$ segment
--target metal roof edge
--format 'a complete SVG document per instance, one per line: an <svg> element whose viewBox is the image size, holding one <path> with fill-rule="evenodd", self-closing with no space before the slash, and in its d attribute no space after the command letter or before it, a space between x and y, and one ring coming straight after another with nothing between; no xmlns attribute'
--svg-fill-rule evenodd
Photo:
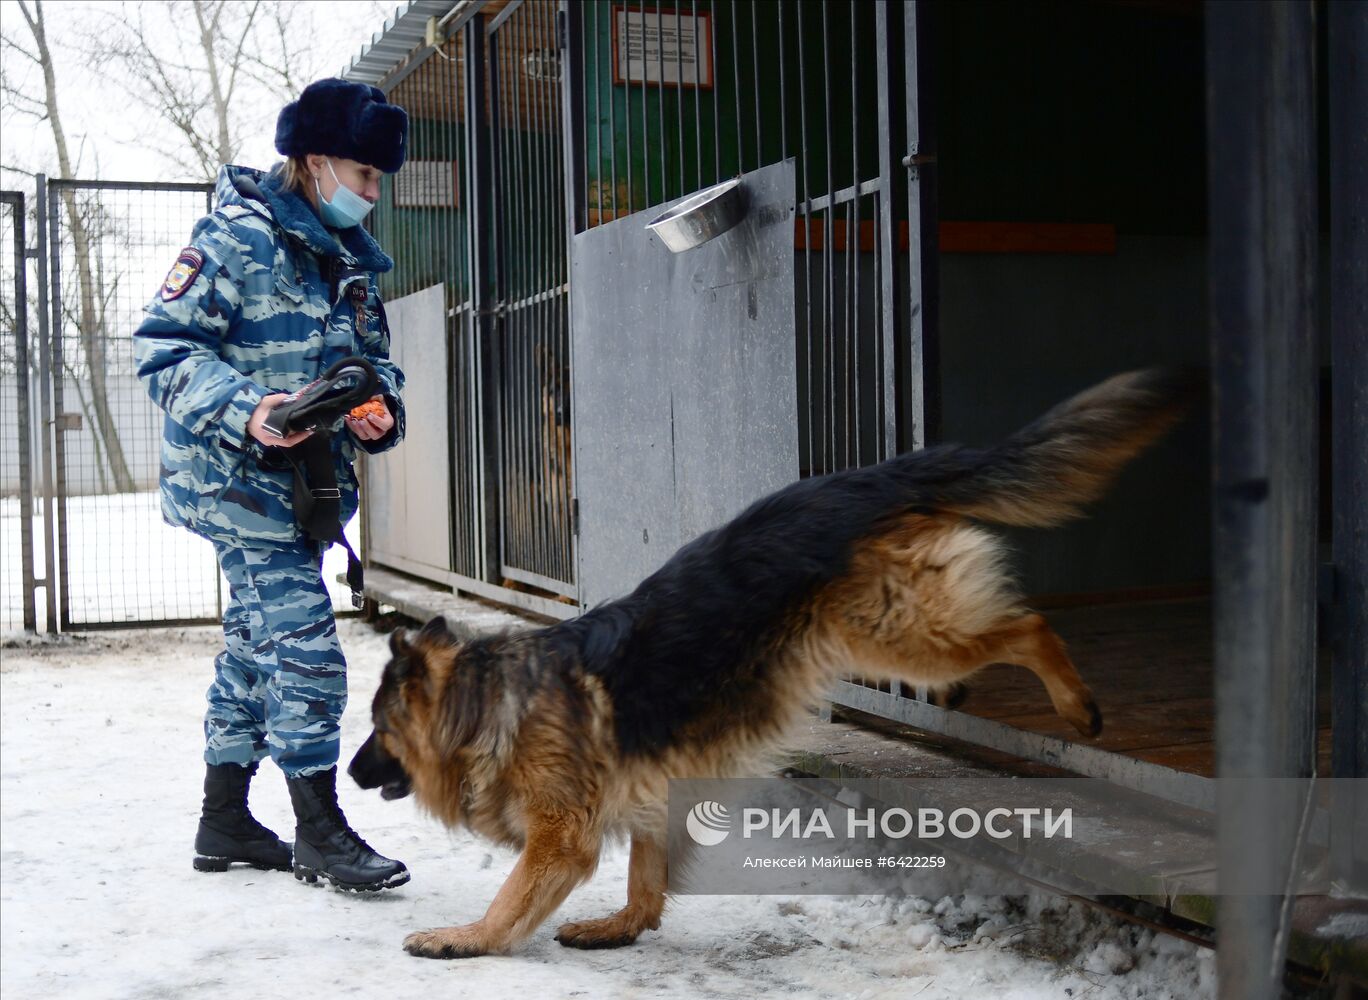
<svg viewBox="0 0 1368 1000"><path fill-rule="evenodd" d="M416 48L421 47L425 39L428 19L435 17L441 20L461 5L460 0L410 0L395 9L394 13L361 49L339 75L350 81L376 85L409 56Z"/></svg>

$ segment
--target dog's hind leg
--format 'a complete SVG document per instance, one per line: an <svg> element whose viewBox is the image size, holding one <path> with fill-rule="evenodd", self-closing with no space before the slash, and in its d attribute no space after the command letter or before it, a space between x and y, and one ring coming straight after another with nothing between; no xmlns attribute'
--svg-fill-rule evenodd
<svg viewBox="0 0 1368 1000"><path fill-rule="evenodd" d="M602 835L588 829L579 817L565 815L535 816L529 824L524 850L483 918L471 924L411 933L404 941L405 950L416 956L434 958L458 958L506 952L528 936L561 904L575 886L591 877L597 865Z"/></svg>
<svg viewBox="0 0 1368 1000"><path fill-rule="evenodd" d="M1007 663L1021 665L1035 673L1044 684L1056 712L1086 736L1095 737L1102 731L1102 716L1090 690L1081 678L1067 653L1064 643L1039 614L1030 613L1011 621L979 639L984 651L983 663Z"/></svg>
<svg viewBox="0 0 1368 1000"><path fill-rule="evenodd" d="M942 687L933 687L929 689L927 699L930 704L952 710L959 708L967 699L970 690L966 684L957 681Z"/></svg>
<svg viewBox="0 0 1368 1000"><path fill-rule="evenodd" d="M628 878L628 901L625 907L609 917L566 923L559 927L556 940L565 946L586 949L616 948L633 943L642 931L658 929L664 905L667 880L666 844L657 836L634 831L631 842Z"/></svg>

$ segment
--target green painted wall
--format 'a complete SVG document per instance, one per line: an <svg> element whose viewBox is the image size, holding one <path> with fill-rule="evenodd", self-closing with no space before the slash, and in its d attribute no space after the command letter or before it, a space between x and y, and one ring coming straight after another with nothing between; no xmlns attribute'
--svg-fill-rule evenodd
<svg viewBox="0 0 1368 1000"><path fill-rule="evenodd" d="M798 191L816 195L852 184L857 164L852 152L858 145L860 176L870 177L877 156L874 63L860 53L872 52L874 4L835 5L825 17L823 4L692 2L663 7L667 30L676 11L684 32L693 13L712 17L716 48L713 89L613 83L613 0L590 0L582 5L585 71L586 184L589 209L612 209L615 190L618 214L638 211L791 155L798 160ZM828 127L828 84L832 95Z"/></svg>

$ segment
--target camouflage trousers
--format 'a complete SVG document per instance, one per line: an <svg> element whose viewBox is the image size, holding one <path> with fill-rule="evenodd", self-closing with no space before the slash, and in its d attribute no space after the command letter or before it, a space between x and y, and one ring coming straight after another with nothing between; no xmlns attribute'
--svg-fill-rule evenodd
<svg viewBox="0 0 1368 1000"><path fill-rule="evenodd" d="M339 756L339 722L347 701L346 666L337 636L331 601L321 576L321 550L311 542L288 546L237 547L215 543L217 558L230 589L230 599L223 617L225 648L217 657L215 678L207 693L205 760L210 764L249 763L269 755L287 775L309 774L335 766Z"/></svg>

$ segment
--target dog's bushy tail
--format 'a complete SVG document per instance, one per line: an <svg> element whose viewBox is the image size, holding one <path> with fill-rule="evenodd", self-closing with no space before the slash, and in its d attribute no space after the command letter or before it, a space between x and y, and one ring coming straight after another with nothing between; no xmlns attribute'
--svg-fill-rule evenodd
<svg viewBox="0 0 1368 1000"><path fill-rule="evenodd" d="M992 523L1032 527L1054 526L1081 515L1085 506L1103 495L1122 467L1177 422L1199 394L1204 383L1198 372L1184 369L1146 369L1117 375L1063 402L997 446L980 453L980 458L965 474L940 483L934 491L933 507Z"/></svg>

